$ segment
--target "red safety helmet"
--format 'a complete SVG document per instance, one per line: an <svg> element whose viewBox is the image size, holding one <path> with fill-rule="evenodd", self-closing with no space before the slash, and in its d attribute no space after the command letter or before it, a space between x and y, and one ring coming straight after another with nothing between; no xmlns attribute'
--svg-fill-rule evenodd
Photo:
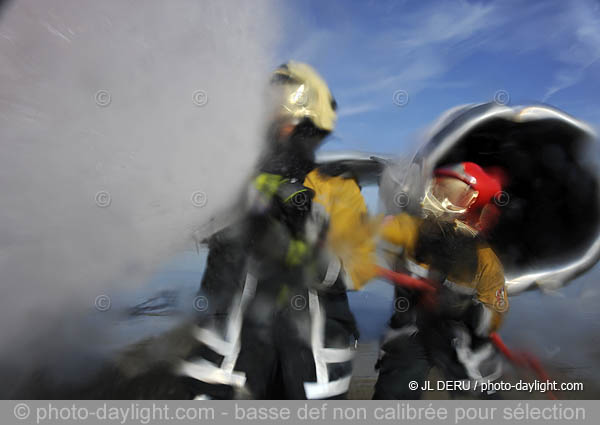
<svg viewBox="0 0 600 425"><path fill-rule="evenodd" d="M487 230L498 220L499 210L492 202L495 197L501 196L503 181L505 181L504 173L498 168L490 168L485 170L474 162L463 162L438 168L433 172L435 179L428 189L425 200L424 208L432 210L432 206L440 212L460 216L460 220L480 230ZM443 179L447 176L451 179Z"/></svg>

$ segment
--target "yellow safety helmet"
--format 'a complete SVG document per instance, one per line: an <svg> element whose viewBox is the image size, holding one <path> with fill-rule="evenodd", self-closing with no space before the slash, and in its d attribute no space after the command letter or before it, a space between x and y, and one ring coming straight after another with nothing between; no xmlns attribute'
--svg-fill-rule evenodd
<svg viewBox="0 0 600 425"><path fill-rule="evenodd" d="M288 119L296 124L306 119L310 120L315 127L323 131L332 132L335 126L337 104L323 78L310 66L304 63L290 61L274 71L271 84L283 87L283 98L278 106L277 114L284 119Z"/></svg>

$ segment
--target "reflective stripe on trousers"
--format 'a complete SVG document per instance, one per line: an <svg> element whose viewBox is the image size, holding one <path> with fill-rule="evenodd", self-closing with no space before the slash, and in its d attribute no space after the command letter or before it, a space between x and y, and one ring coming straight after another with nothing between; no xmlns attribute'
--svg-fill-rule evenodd
<svg viewBox="0 0 600 425"><path fill-rule="evenodd" d="M321 308L318 295L314 289L309 289L309 310L311 318L311 347L315 363L316 377L316 382L304 382L304 388L307 399L321 399L333 397L344 393L348 391L350 385L351 375L346 376L333 381L329 381L329 373L327 367L327 363L338 363L350 361L354 358L354 351L350 348L328 348L324 347L325 332L325 315Z"/></svg>
<svg viewBox="0 0 600 425"><path fill-rule="evenodd" d="M220 367L204 359L200 359L193 362L182 361L177 371L181 375L188 376L197 380L211 384L222 384L240 388L244 386L246 379L245 372L235 372L234 368L241 348L241 332L243 321L243 316L248 304L255 294L257 281L254 276L248 273L245 281L243 290L237 305L233 308L228 320L225 341L213 330L200 328L195 331L196 339L224 357Z"/></svg>

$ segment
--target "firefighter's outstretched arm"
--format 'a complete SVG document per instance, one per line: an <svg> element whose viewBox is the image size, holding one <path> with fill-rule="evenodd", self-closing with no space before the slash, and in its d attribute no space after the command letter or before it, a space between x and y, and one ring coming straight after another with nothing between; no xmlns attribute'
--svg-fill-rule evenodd
<svg viewBox="0 0 600 425"><path fill-rule="evenodd" d="M376 236L381 218L370 216L359 187L354 179L337 176L327 176L317 170L309 174L305 184L317 193L314 201L316 215L321 214L328 225L327 244L333 254L337 256L341 262L346 276L346 284L349 289L360 289L371 279L377 275L375 255Z"/></svg>

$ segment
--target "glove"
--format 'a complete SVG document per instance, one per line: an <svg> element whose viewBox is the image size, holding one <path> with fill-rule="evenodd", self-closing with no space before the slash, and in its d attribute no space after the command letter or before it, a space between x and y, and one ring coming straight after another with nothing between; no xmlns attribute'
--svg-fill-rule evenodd
<svg viewBox="0 0 600 425"><path fill-rule="evenodd" d="M276 174L264 173L260 173L254 179L250 188L248 204L249 204L249 210L251 214L265 214L270 211L273 198L280 186L285 180L283 176Z"/></svg>

